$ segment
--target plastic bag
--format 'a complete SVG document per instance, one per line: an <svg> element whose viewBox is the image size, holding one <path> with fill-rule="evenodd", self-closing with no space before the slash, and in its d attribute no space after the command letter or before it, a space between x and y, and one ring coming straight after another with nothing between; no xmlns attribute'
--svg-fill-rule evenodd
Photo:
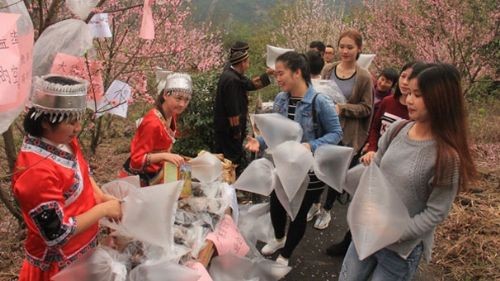
<svg viewBox="0 0 500 281"><path fill-rule="evenodd" d="M226 183L222 184L223 189L222 187L221 197L224 202L228 202L229 206L232 210L232 216L235 223L238 224L239 220L239 209L236 192L234 188Z"/></svg>
<svg viewBox="0 0 500 281"><path fill-rule="evenodd" d="M238 227L242 235L248 240L248 244L255 245L257 241L261 241L266 243L274 238L274 233L271 221L270 212L270 207L269 203L260 203L262 204L248 205L240 205L240 216L241 218L238 224Z"/></svg>
<svg viewBox="0 0 500 281"><path fill-rule="evenodd" d="M359 58L357 60L357 64L361 67L367 69L368 69L374 59L376 55L374 54L360 54Z"/></svg>
<svg viewBox="0 0 500 281"><path fill-rule="evenodd" d="M274 166L272 162L265 158L261 158L251 162L245 169L232 186L237 189L259 194L267 196L272 192L273 188L273 181L275 170Z"/></svg>
<svg viewBox="0 0 500 281"><path fill-rule="evenodd" d="M276 177L275 188L274 190L276 194L279 201L285 209L287 213L291 218L292 222L294 220L299 211L309 183L309 177L305 178L294 198L290 201L278 177Z"/></svg>
<svg viewBox="0 0 500 281"><path fill-rule="evenodd" d="M165 281L197 281L200 276L197 272L189 268L167 260L161 261L149 261L138 266L131 271L129 275L129 281L156 281L160 280Z"/></svg>
<svg viewBox="0 0 500 281"><path fill-rule="evenodd" d="M173 71L162 69L162 68L157 66L155 69L155 74L157 86L157 96L161 94L164 89L166 84L166 80L169 74L173 73Z"/></svg>
<svg viewBox="0 0 500 281"><path fill-rule="evenodd" d="M128 196L131 190L139 188L140 184L140 180L138 176L131 176L129 177L121 178L102 185L103 192L113 196L119 199L123 199Z"/></svg>
<svg viewBox="0 0 500 281"><path fill-rule="evenodd" d="M192 159L187 162L191 165L192 171L192 177L197 179L203 183L209 183L214 181L218 179L222 174L222 170L223 170L221 161L214 155L208 152L205 152L197 157Z"/></svg>
<svg viewBox="0 0 500 281"><path fill-rule="evenodd" d="M95 280L104 281L123 281L127 280L127 256L109 248L99 247L93 253L90 257L76 262L67 267L52 277L52 281L91 281Z"/></svg>
<svg viewBox="0 0 500 281"><path fill-rule="evenodd" d="M119 233L126 236L161 247L167 252L171 249L173 242L173 231L172 227L174 222L177 200L181 191L183 183L182 180L170 183L146 187L139 189L130 189L122 204L122 219L119 224L107 223L108 226L114 229Z"/></svg>
<svg viewBox="0 0 500 281"><path fill-rule="evenodd" d="M279 114L275 113L269 113L264 114L255 114L254 118L257 128L259 129L264 140L271 151L277 146L282 143L286 141L293 140L299 143L302 138L303 131L299 123L293 121Z"/></svg>
<svg viewBox="0 0 500 281"><path fill-rule="evenodd" d="M266 57L266 66L274 70L275 68L276 58L280 55L289 51L294 51L294 49L290 49L277 47L269 45L266 45L267 56Z"/></svg>
<svg viewBox="0 0 500 281"><path fill-rule="evenodd" d="M81 19L85 20L88 16L94 7L95 8L99 1L100 0L66 0L65 2L67 8Z"/></svg>
<svg viewBox="0 0 500 281"><path fill-rule="evenodd" d="M310 150L309 150L300 143L293 141L287 141L277 146L273 152L273 158L276 168L276 172L287 196L290 202L293 200L313 165L314 159Z"/></svg>
<svg viewBox="0 0 500 281"><path fill-rule="evenodd" d="M73 56L82 57L88 50L92 49L93 43L93 37L87 24L81 20L71 19L67 19L54 24L45 29L36 42L34 46L33 61L33 76L39 76L47 74L50 72L54 59L57 53L62 53Z"/></svg>
<svg viewBox="0 0 500 281"><path fill-rule="evenodd" d="M327 185L341 193L344 185L346 174L354 152L353 148L343 146L331 145L322 145L315 151L314 158L314 171L316 176Z"/></svg>
<svg viewBox="0 0 500 281"><path fill-rule="evenodd" d="M364 259L379 250L395 242L399 239L410 220L408 210L386 180L377 165L372 162L364 172L360 180L358 188L348 209L347 220L351 231L354 244L360 260Z"/></svg>
<svg viewBox="0 0 500 281"><path fill-rule="evenodd" d="M250 259L246 257L240 257L233 255L225 255L223 256L218 256L212 259L211 265L209 271L213 280L218 281L273 281L278 280L285 276L291 269L291 267L281 265L273 261L262 258Z"/></svg>
<svg viewBox="0 0 500 281"><path fill-rule="evenodd" d="M343 186L343 190L344 190L352 196L354 195L359 184L359 182L363 173L367 167L363 164L359 164L354 167L348 170L347 173L345 181Z"/></svg>
<svg viewBox="0 0 500 281"><path fill-rule="evenodd" d="M4 68L1 73L2 79L0 82L0 133L5 132L12 123L23 110L31 90L33 39L34 41L33 25L31 19L23 1L11 0L0 0L0 13L7 13L7 15L2 17L2 28L0 28L4 34L0 34L5 39L0 50L0 66Z"/></svg>
<svg viewBox="0 0 500 281"><path fill-rule="evenodd" d="M344 103L346 102L346 98L345 98L337 84L333 80L313 79L312 78L312 83L315 90L319 93L325 94L331 98L335 104L340 103Z"/></svg>

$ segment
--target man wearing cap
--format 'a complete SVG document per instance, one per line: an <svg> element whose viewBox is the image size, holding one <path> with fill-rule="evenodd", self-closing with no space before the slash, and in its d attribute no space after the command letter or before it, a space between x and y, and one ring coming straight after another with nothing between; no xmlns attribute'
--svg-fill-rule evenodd
<svg viewBox="0 0 500 281"><path fill-rule="evenodd" d="M246 126L248 110L248 91L253 91L264 87L270 84L269 76L266 72L258 77L250 79L244 75L250 66L248 50L248 44L238 41L231 47L229 59L229 66L226 66L219 79L214 110L215 142L215 152L225 154L223 156L239 166L236 171L238 176L241 172L245 161L243 146L243 141L246 135Z"/></svg>

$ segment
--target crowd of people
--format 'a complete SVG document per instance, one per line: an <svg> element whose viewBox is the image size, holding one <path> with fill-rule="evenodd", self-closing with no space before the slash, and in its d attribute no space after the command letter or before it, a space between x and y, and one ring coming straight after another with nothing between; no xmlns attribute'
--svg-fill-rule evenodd
<svg viewBox="0 0 500 281"><path fill-rule="evenodd" d="M408 210L411 220L400 239L362 260L358 256L349 231L342 241L325 249L328 255L344 257L339 280L402 280L411 280L422 256L430 260L435 228L446 218L457 192L464 189L476 173L467 142L466 117L459 73L454 66L443 63L408 62L399 72L392 68L384 68L376 78L366 69L356 64L363 47L362 34L350 28L340 35L335 47L315 40L306 54L290 51L277 56L275 67L254 78L245 76L250 64L248 43L234 42L217 85L214 108L215 152L220 153L238 165L237 176L241 173L246 163L245 151L262 152L267 146L263 138L247 136L248 92L268 86L274 78L281 90L275 97L273 111L299 124L303 131L301 144L313 153L322 145L331 144L351 147L356 152L349 166L376 164ZM86 107L87 82L76 78L57 75L48 75L35 78L32 105L24 120L25 137L18 158L12 183L14 195L20 206L28 231L25 244L26 256L18 280L48 280L61 269L83 256L97 245L98 220L104 217L119 221L121 214L120 200L103 193L92 177L77 140L81 127L80 122ZM183 72L168 75L164 88L158 96L154 107L140 121L130 146L130 155L118 176L139 175L143 186L147 186L160 171L165 161L181 166L185 158L171 151L176 137L176 120L187 107L193 94L191 77ZM274 238L261 248L262 255L271 255L279 250L278 263L288 265L293 252L305 234L307 222L315 219L314 227L323 231L330 224L332 207L341 193L325 185L311 170L306 193L296 217L287 224L287 213L273 191L269 197ZM324 191L326 200L321 205L321 196Z"/></svg>

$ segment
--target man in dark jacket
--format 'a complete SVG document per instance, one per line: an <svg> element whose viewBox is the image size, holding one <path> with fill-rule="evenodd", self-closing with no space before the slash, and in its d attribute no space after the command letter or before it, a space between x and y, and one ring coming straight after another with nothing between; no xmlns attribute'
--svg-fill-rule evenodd
<svg viewBox="0 0 500 281"><path fill-rule="evenodd" d="M247 78L244 74L250 68L250 63L247 44L243 42L236 42L231 49L229 60L229 65L225 67L219 79L215 101L214 114L215 138L215 153L224 153L224 157L230 160L239 167L236 170L238 176L244 167L245 161L245 154L243 148L243 144L246 134L246 126L248 111L248 91L254 91L270 84L269 75L265 73L258 77L251 79Z"/></svg>

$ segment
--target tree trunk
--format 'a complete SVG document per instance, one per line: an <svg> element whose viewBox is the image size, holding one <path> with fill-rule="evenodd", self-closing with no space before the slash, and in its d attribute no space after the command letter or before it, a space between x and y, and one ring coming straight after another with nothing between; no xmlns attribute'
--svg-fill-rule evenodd
<svg viewBox="0 0 500 281"><path fill-rule="evenodd" d="M9 211L17 220L20 225L24 224L23 223L23 218L18 208L15 204L11 199L9 193L4 191L4 190L0 185L0 201L3 202L6 207Z"/></svg>
<svg viewBox="0 0 500 281"><path fill-rule="evenodd" d="M12 124L8 129L8 130L3 133L4 143L5 147L4 148L7 159L8 164L11 175L13 172L16 159L16 148L13 135ZM4 191L4 189L0 187L0 201L3 202L6 207L13 216L17 219L20 224L22 224L23 219L21 214L19 210L15 204L11 199L9 193Z"/></svg>
<svg viewBox="0 0 500 281"><path fill-rule="evenodd" d="M97 120L96 125L94 129L94 131L92 135L90 147L91 151L92 154L95 155L96 151L97 148L100 143L101 135L102 120L103 118L102 117Z"/></svg>
<svg viewBox="0 0 500 281"><path fill-rule="evenodd" d="M4 148L7 159L10 172L12 173L13 171L16 159L16 148L13 135L12 124L8 129L8 130L3 133L4 142L5 146Z"/></svg>

